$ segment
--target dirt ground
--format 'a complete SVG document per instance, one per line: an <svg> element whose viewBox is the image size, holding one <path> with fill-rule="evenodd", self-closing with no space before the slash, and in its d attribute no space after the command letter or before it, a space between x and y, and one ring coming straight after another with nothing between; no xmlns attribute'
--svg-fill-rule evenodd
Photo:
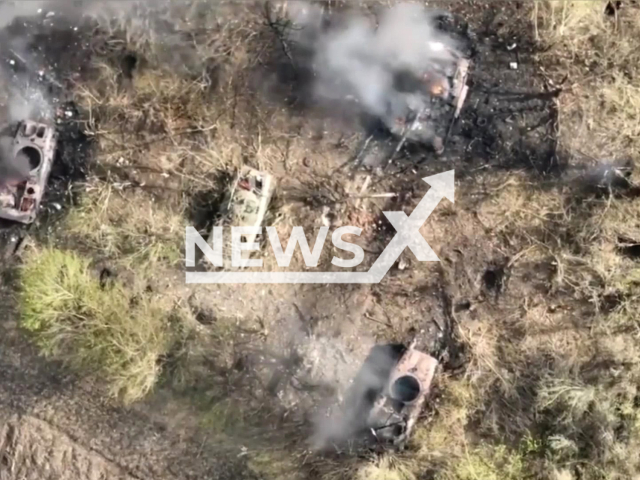
<svg viewBox="0 0 640 480"><path fill-rule="evenodd" d="M548 74L541 46L535 41L530 3L463 0L445 4L458 20L450 27L465 40L473 61L470 96L441 157L423 151L410 151L376 182L378 192L403 192L396 200L368 202L362 222L368 228L366 265L370 265L393 233L390 226L378 223L382 209L411 211L429 188L421 178L455 168L456 204L443 200L421 231L441 260L441 264L420 263L405 251L406 269L393 268L380 284L368 286L318 285L184 285L184 268L169 264L148 280L150 289L179 300L195 314L197 336L181 381L166 375L148 397L125 407L106 395L100 375L82 375L57 360L42 357L27 334L19 328L20 259L6 255L0 267L0 479L172 479L329 478L324 459L298 451L330 408L344 394L373 345L381 343L407 343L417 337L420 347L437 358L441 365L426 418L436 415L449 379L473 379L486 368L500 379L483 403L487 413L469 436L483 439L496 432L513 445L536 415L525 394L552 361L543 352L525 357L528 375L497 366L513 347L526 351L530 337L557 331L590 329L595 305L558 282L558 261L550 250L535 251L534 230L508 231L510 200L495 200L512 185L536 185L536 195L547 195L546 185L565 185L588 165L562 148L558 130L560 89ZM199 220L199 195L220 195L208 187L187 198L173 189L182 188L181 177L135 166L93 161L96 140L84 136L89 114L78 107L70 120L61 123L60 153L38 224L28 228L4 224L0 228L0 255L27 232L35 248L52 241L94 255L98 273L106 266L120 278L127 278L117 259L61 232L66 219L95 180L115 184L131 183L160 206L194 203L193 220ZM306 219L305 225L321 226L317 199L291 200L315 187L318 195L338 195L351 181L349 168L340 168L356 152L363 135L359 125L293 109L285 118L298 143L279 136L272 145L284 153L272 156L267 165L279 181L278 208L294 219ZM113 60L93 43L90 30L75 33L28 35L44 47L36 54L59 81L55 95L70 109L81 103L73 95L88 77L89 62ZM495 365L477 350L479 338L498 345ZM273 65L266 61L257 67L259 77L273 78ZM13 40L21 36L19 22L1 34ZM288 449L296 452L293 468L280 455ZM493 324L504 328L499 338L490 337ZM79 50L58 48L61 43L79 45ZM366 453L342 461L370 458ZM407 480L419 477L369 477ZM211 210L206 200L204 225ZM0 55L9 58L9 51L0 47ZM278 95L258 89L258 95ZM274 111L283 111L276 98ZM336 209L341 216L354 211Z"/></svg>

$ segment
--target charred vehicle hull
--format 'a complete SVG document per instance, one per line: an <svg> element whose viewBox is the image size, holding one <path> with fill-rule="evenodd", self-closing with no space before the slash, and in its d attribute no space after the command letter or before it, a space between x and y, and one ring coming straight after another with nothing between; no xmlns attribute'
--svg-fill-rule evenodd
<svg viewBox="0 0 640 480"><path fill-rule="evenodd" d="M19 127L13 141L11 152L12 158L3 160L10 162L19 167L14 172L24 172L0 179L0 218L6 219L26 224L32 223L36 217L53 163L57 141L57 134L54 128L46 124L29 121L24 121Z"/></svg>

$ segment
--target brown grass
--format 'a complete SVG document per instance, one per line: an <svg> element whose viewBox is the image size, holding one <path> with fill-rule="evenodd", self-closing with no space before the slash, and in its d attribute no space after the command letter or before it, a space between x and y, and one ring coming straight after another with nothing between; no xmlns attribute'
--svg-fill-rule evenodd
<svg viewBox="0 0 640 480"><path fill-rule="evenodd" d="M536 30L540 41L551 47L542 58L551 64L549 73L558 81L566 77L565 89L560 104L560 124L564 142L571 152L597 158L615 158L628 155L636 156L640 131L636 120L640 109L640 94L635 79L639 73L640 55L637 46L637 40L640 33L640 14L636 6L630 4L612 17L603 14L607 1L584 1L547 0L536 2L535 16Z"/></svg>
<svg viewBox="0 0 640 480"><path fill-rule="evenodd" d="M66 220L65 235L81 242L83 246L100 255L130 269L149 269L182 264L184 234L186 223L184 212L178 208L170 206L159 208L152 196L138 189L123 190L112 182L95 179L88 183L78 206L74 209Z"/></svg>
<svg viewBox="0 0 640 480"><path fill-rule="evenodd" d="M208 197L213 205L225 188L218 179L233 175L242 164L279 174L312 153L291 116L277 101L269 101L255 80L260 62L268 58L275 37L264 25L263 10L239 5L227 13L225 7L210 9L198 21L210 27L195 34L192 26L178 22L175 35L195 35L194 44L179 42L174 46L177 58L168 59L162 45L174 36L153 37L149 25L132 25L129 18L102 20L104 42L95 42L102 46L95 56L91 79L77 84L75 97L86 114L86 133L96 142L96 178L89 183L79 209L73 212L69 225L71 236L95 249L103 249L109 256L127 264L139 266L147 260L170 262L178 258L180 237L187 222L193 222L191 198ZM130 82L123 80L119 60L127 52L137 55L139 67ZM291 220L293 215L307 217L303 211L272 212L272 218ZM200 15L195 1L192 9L179 15ZM229 15L242 17L242 21L232 22Z"/></svg>
<svg viewBox="0 0 640 480"><path fill-rule="evenodd" d="M441 461L440 478L631 478L638 469L637 445L640 440L637 382L639 377L637 322L631 312L638 308L638 262L620 252L621 239L639 239L637 199L585 196L576 185L531 183L522 176L511 175L491 180L493 187L479 208L479 218L491 234L499 237L517 253L518 262L552 262L555 268L548 295L529 295L517 303L514 321L495 317L486 323L458 325L458 334L470 347L471 361L462 379L445 382L442 402L434 420L419 433L417 455ZM556 83L568 76L560 102L560 144L576 158L593 166L595 159L637 158L637 116L640 97L633 79L637 74L640 12L632 6L613 19L603 15L605 2L540 1L534 6L534 25L540 41L552 47L540 57Z"/></svg>

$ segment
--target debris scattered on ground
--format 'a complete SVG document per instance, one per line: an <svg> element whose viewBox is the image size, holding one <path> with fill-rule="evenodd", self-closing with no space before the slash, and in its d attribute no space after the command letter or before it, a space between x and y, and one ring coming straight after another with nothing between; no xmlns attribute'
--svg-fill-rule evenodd
<svg viewBox="0 0 640 480"><path fill-rule="evenodd" d="M331 227L333 222L333 215L329 206L324 206L322 210L321 220L323 225L327 227Z"/></svg>
<svg viewBox="0 0 640 480"><path fill-rule="evenodd" d="M372 135L367 138L356 158L356 166L361 165L373 169L383 166L388 168L408 142L430 147L435 154L440 155L444 154L446 141L456 120L460 115L469 91L468 81L470 61L454 50L449 50L449 60L441 65L433 64L433 71L425 72L420 80L411 80L411 87L401 97L405 105L405 112L400 116L392 110L380 118L381 122L398 141L392 149L385 139L377 139L372 142ZM409 75L399 71L398 76Z"/></svg>
<svg viewBox="0 0 640 480"><path fill-rule="evenodd" d="M401 116L384 116L382 120L393 135L401 139L389 160L391 162L407 141L431 146L436 154L442 154L444 150L444 139L446 127L459 116L467 96L469 88L467 82L470 64L469 60L461 57L460 53L450 49L448 61L440 65L433 63L433 71L425 72L420 82L406 96L407 112Z"/></svg>

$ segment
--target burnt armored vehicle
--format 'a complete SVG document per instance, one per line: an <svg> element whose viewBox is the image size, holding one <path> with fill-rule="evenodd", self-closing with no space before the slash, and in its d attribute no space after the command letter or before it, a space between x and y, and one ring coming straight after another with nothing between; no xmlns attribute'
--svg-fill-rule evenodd
<svg viewBox="0 0 640 480"><path fill-rule="evenodd" d="M377 345L373 347L346 394L345 399L334 412L329 424L336 428L322 438L321 448L384 448L402 449L409 438L426 404L438 363L436 359L416 348L416 343L412 342L408 348L402 345Z"/></svg>
<svg viewBox="0 0 640 480"><path fill-rule="evenodd" d="M215 222L215 226L258 227L262 226L276 188L276 180L271 174L245 166L240 171L223 198L222 207ZM231 267L233 253L228 231L227 236L222 238L223 246L223 262L226 269ZM258 239L256 234L242 235L242 243L253 243ZM212 246L215 241L215 229L211 230L208 242Z"/></svg>
<svg viewBox="0 0 640 480"><path fill-rule="evenodd" d="M20 124L8 153L10 157L0 159L4 163L11 166L4 178L0 178L0 218L6 219L26 224L32 223L36 217L53 163L57 140L57 132L52 126L27 120Z"/></svg>
<svg viewBox="0 0 640 480"><path fill-rule="evenodd" d="M416 144L429 147L437 154L443 154L445 147L445 141L450 127L458 117L464 105L469 90L468 81L470 66L470 61L454 50L438 42L430 42L430 48L444 50L446 61L433 63L430 68L418 76L411 72L397 72L395 80L397 93L388 99L387 112L378 119L384 130L391 134L392 140L378 139L372 142L367 141L359 157L357 164L370 168L385 167L401 149L406 144Z"/></svg>
<svg viewBox="0 0 640 480"><path fill-rule="evenodd" d="M372 408L368 417L367 423L371 433L377 440L397 446L402 446L411 433L425 404L438 363L436 359L416 349L413 343L404 353L390 373L383 390L379 395Z"/></svg>

